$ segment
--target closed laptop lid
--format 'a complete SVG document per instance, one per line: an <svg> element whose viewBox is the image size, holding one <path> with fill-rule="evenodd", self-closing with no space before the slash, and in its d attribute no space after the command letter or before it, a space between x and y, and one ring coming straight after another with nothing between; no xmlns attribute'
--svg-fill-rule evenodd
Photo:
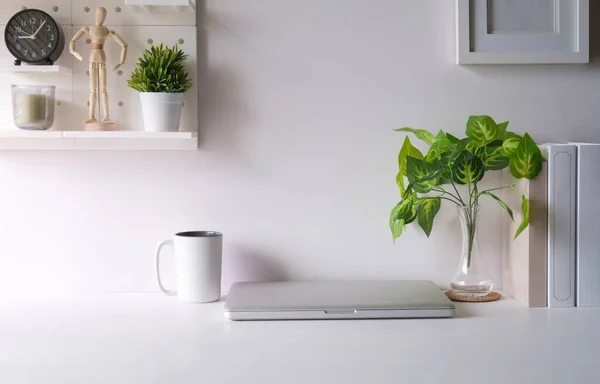
<svg viewBox="0 0 600 384"><path fill-rule="evenodd" d="M453 304L432 281L364 281L362 282L249 282L235 283L230 290L225 305L225 311L233 312L238 311L272 311L349 310L380 310L429 309L454 308Z"/></svg>

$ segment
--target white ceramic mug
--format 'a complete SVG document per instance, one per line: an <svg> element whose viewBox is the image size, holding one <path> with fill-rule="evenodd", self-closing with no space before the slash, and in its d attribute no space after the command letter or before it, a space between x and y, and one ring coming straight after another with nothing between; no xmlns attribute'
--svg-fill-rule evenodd
<svg viewBox="0 0 600 384"><path fill-rule="evenodd" d="M219 300L221 292L222 250L223 235L219 232L209 231L193 231L191 232L183 232L175 234L173 238L160 242L157 247L155 260L156 276L159 288L165 294L171 296L177 295L180 300L190 302L205 303ZM163 286L160 276L159 262L161 251L165 246L172 246L174 250L177 279L177 290L170 290Z"/></svg>

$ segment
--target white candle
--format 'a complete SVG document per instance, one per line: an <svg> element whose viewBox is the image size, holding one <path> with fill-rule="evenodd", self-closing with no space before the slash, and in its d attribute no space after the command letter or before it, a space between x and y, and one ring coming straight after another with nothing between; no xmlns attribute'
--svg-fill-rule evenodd
<svg viewBox="0 0 600 384"><path fill-rule="evenodd" d="M54 120L55 86L12 85L13 108L14 120L16 126L23 129L27 129L42 130L50 128L53 124Z"/></svg>
<svg viewBox="0 0 600 384"><path fill-rule="evenodd" d="M53 121L53 108L47 108L48 103L53 103L52 97L39 94L18 94L15 101L16 103L15 117L17 125L25 127L41 127L47 124L48 120Z"/></svg>

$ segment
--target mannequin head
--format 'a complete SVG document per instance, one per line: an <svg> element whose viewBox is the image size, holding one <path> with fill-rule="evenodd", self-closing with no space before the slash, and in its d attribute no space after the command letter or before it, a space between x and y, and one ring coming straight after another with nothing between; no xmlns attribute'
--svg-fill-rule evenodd
<svg viewBox="0 0 600 384"><path fill-rule="evenodd" d="M107 11L104 7L100 7L96 9L96 26L102 26L106 18L107 12Z"/></svg>

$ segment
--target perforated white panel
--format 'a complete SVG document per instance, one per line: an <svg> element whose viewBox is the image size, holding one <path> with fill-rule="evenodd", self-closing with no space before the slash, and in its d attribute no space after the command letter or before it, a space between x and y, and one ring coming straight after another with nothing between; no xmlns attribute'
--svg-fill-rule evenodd
<svg viewBox="0 0 600 384"><path fill-rule="evenodd" d="M37 0L21 4L14 3L0 6L0 32L3 36L6 21L23 6L45 10L61 23L67 39L64 51L57 64L65 67L68 72L52 73L33 73L19 74L3 72L0 76L0 130L17 129L12 122L11 84L49 84L57 86L57 101L54 130L81 130L83 121L87 118L89 93L88 61L89 45L85 38L78 42L77 49L84 57L83 63L77 60L68 52L68 41L82 26L94 24L94 12L96 7L103 6L108 9L107 26L117 32L128 44L128 56L125 64L118 73L112 71L120 56L120 47L114 40L108 39L105 45L108 62L108 84L111 119L118 123L120 130L143 130L139 97L137 92L127 87L126 82L140 54L153 43L171 45L178 43L189 56L187 67L194 82L194 86L186 95L181 124L181 131L197 131L197 70L195 12L164 12L157 13L139 12L139 8L124 6L124 0L113 0L82 2L73 0L72 4L68 1L63 0L52 2L45 0ZM6 69L12 67L14 59L0 38L0 66Z"/></svg>
<svg viewBox="0 0 600 384"><path fill-rule="evenodd" d="M73 127L73 113L74 109L73 98L73 79L70 73L2 73L0 76L0 130L19 129L14 126L12 114L11 84L40 85L52 85L56 86L56 99L57 103L55 113L55 120L53 129L64 130L65 127ZM2 46L0 50L0 66L4 66L9 67L13 65L14 58L9 52L4 44L2 39ZM65 52L59 59L56 64L68 68L72 68L72 56L68 54L68 49L65 47ZM68 25L61 25L67 39L71 39L72 35L72 27ZM3 37L5 26L0 25L0 32Z"/></svg>
<svg viewBox="0 0 600 384"><path fill-rule="evenodd" d="M22 1L4 0L0 7L0 24L6 24L13 15L24 8L33 8L42 10L46 12L56 20L60 24L72 24L70 9L71 5L69 0L32 0ZM75 2L78 0L72 0Z"/></svg>
<svg viewBox="0 0 600 384"><path fill-rule="evenodd" d="M95 0L91 1L79 0L72 0L72 23L78 25L84 25L93 22L94 18L94 10L98 7L105 7L108 11L106 23L112 25L125 25L130 26L143 25L147 26L154 25L169 25L173 26L180 25L185 25L194 26L196 23L195 12L161 12L159 8L156 12L146 12L138 7L126 6L124 0Z"/></svg>
<svg viewBox="0 0 600 384"><path fill-rule="evenodd" d="M196 50L195 27L125 27L111 26L109 27L128 41L128 58L125 65L121 67L122 73L112 71L120 56L120 46L113 41L108 40L105 45L105 49L108 59L108 84L110 111L112 120L119 122L120 129L131 130L142 130L142 119L138 93L127 86L127 82L138 58L146 48L150 48L150 42L157 44L161 43L170 45L174 44L179 40L183 41L182 47L189 55L187 66L195 85L196 83ZM87 117L89 90L88 62L75 60L73 65L74 75L75 106L74 111L77 121L83 121ZM197 96L196 85L187 93L185 101L188 106L184 108L181 126L185 131L196 130L197 122L197 114L194 108L190 108L191 105L197 105ZM86 60L89 50L89 45L82 41L78 48ZM74 27L77 31L81 26Z"/></svg>

